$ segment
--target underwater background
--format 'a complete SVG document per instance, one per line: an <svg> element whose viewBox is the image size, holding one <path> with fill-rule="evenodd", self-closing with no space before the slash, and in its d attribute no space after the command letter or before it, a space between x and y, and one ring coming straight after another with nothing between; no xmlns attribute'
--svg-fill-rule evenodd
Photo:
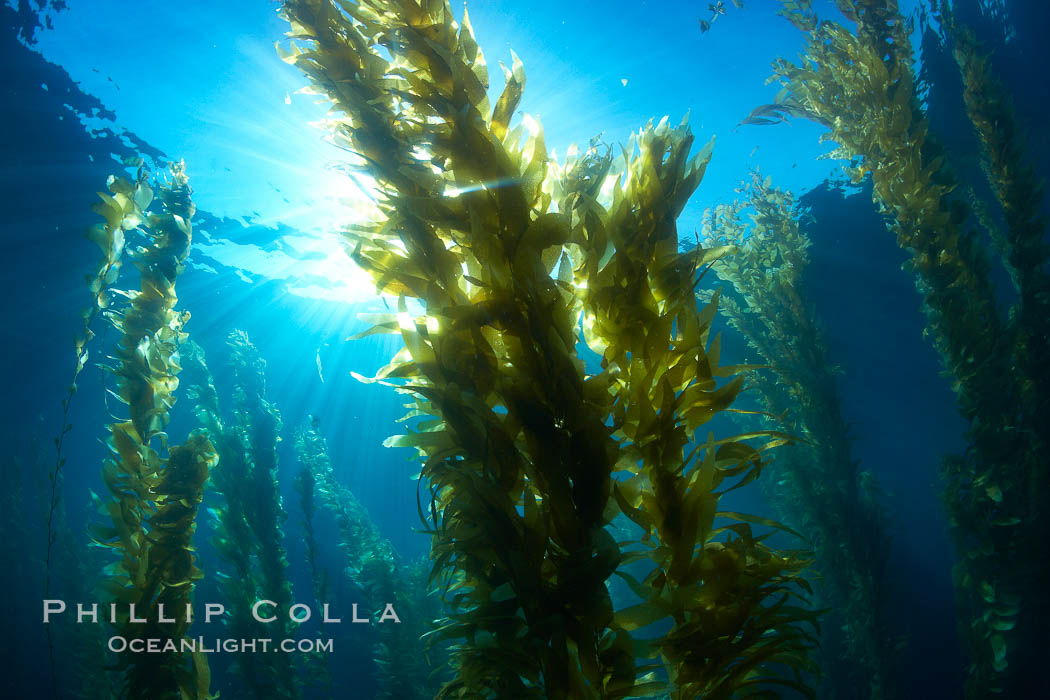
<svg viewBox="0 0 1050 700"><path fill-rule="evenodd" d="M349 50L299 59L289 42L310 45L316 27L365 26L396 38L369 54L377 60L430 65L407 90L451 123L461 96L425 52L391 28L450 18L441 2L9 0L3 4L3 634L0 635L5 697L1048 697L1046 123L1049 7L1043 2L468 2L469 23L488 64L492 132L525 183L537 147L534 122L569 188L574 162L581 180L645 182L716 137L709 166L688 202L653 208L687 271L646 259L626 239L594 254L566 228L577 270L548 267L561 299L591 273L609 292L566 307L598 320L574 366L589 377L624 371L642 348L615 312L627 273L602 277L595 269L649 265L649 325L675 303L675 333L700 323L712 367L720 363L709 343L720 332L721 365L779 365L785 373L743 368L740 397L718 394L702 419L682 410L681 426L645 438L645 422L629 408L591 426L621 425L617 444L639 446L595 487L605 497L592 516L610 534L617 561L595 582L578 573L604 566L606 535L584 536L580 563L562 541L546 545L544 595L524 585L520 567L459 589L450 609L436 593L457 566L464 577L494 576L502 560L486 548L461 562L477 531L428 535L447 507L495 539L503 521L481 522L490 501L453 478L436 493L445 469L471 461L462 414L478 409L433 378L518 370L525 385L544 385L523 363L463 370L460 357L427 381L429 407L371 378L438 325L403 320L436 306L416 278L384 257L413 254L413 246L383 243L375 212L395 222L425 221L434 232L454 215L423 204L360 138L324 123L329 104L321 98L350 83L348 102L384 88L384 73L348 73ZM158 655L156 661L106 653L107 639L135 627L40 621L43 600L224 603L230 617L223 624L160 627L160 636L260 637L245 610L259 597L313 609L308 625L279 625L289 636L334 640L331 653ZM717 507L743 529L710 533L706 553L737 537L748 582L767 576L771 590L688 594L720 584L726 568L627 555L650 522L654 540L681 551L653 483L677 448L676 480L695 472L671 433L702 449L710 430L716 437L775 430L769 450L718 450L718 471L744 480ZM916 116L895 131L876 132L877 120L853 120L852 104L879 109L876 72L857 53L832 85L778 67L779 84L766 84L777 57L796 63L819 26L808 17L840 22L860 44L905 36L915 50L913 66L893 42L872 53L917 81L892 73L889 103ZM551 510L543 541L565 528L554 487L527 469L513 481L524 496L507 507L530 543L530 509ZM490 406L495 424L522 430L501 449L552 459L524 403ZM513 312L470 298L444 318L513 336ZM404 408L442 417L467 446L436 455L426 440L386 438L436 431ZM457 173L451 198L519 186L485 177L485 164ZM348 625L354 603L373 618L392 601L403 624ZM99 244L114 261L113 231L124 227L128 262L99 268ZM384 380L416 376L438 362L427 349ZM155 348L136 353L133 327L163 315L164 332L145 331ZM675 199L684 187L633 190L624 184L623 199ZM161 428L183 450L124 445ZM195 209L191 245L174 253L188 219L183 159ZM110 291L153 283L158 308ZM524 620L511 633L480 613L486 604ZM155 458L156 473L128 482L127 460ZM819 142L830 127L855 138L844 153ZM971 266L921 277L922 257ZM574 518L584 518L581 473L568 480ZM489 269L482 245L462 264L467 278ZM435 139L418 143L435 174L445 168ZM137 380L160 402L135 414ZM793 590L792 603L770 622L762 612ZM453 619L427 653L419 635ZM740 251L702 257L697 248L736 243ZM129 554L129 543L153 542L153 560ZM590 662L574 635L601 640ZM997 309L1003 320L952 324ZM643 445L668 439L668 452L650 457ZM344 624L319 626L321 603ZM722 288L719 314L706 319L713 290ZM521 105L507 96L525 67ZM954 226L959 232L928 244L916 240ZM625 378L620 407L639 399ZM507 127L525 123L520 149ZM617 205L588 189L604 213Z"/></svg>

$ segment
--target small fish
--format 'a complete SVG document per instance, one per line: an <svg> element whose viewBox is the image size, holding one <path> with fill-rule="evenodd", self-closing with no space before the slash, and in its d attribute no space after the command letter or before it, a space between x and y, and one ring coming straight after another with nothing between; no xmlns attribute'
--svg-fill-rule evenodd
<svg viewBox="0 0 1050 700"><path fill-rule="evenodd" d="M743 9L744 8L744 4L743 0L732 0L734 6L739 9Z"/></svg>

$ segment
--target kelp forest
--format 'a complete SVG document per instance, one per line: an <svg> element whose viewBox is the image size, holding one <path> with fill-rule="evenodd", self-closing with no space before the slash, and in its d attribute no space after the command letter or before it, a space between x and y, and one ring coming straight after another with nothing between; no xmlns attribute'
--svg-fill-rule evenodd
<svg viewBox="0 0 1050 700"><path fill-rule="evenodd" d="M682 224L688 202L708 184L720 146L699 123L706 107L637 124L629 139L616 142L595 119L592 140L564 151L548 149L540 119L530 113L525 64L511 50L483 52L466 9L442 0L282 0L276 52L328 114L320 128L343 155L342 170L371 193L330 235L374 291L375 301L333 345L368 348L375 365L335 365L328 346L295 355L317 392L333 387L333 375L399 406L400 418L365 424L353 398L320 415L303 409L285 363L238 320L240 306L197 303L198 246L214 246L219 219L194 205L212 164L165 158L133 143L99 144L121 162L69 201L95 200L77 213L95 252L60 269L76 285L60 302L80 312L66 329L61 394L42 396L41 419L11 439L0 524L17 631L2 642L13 697L177 700L347 697L548 700L791 698L899 700L918 697L1025 698L1050 697L1050 556L1050 270L1046 196L1032 100L1004 66L1014 44L1000 2L932 0L904 10L896 0L779 0L777 30L799 38L802 53L773 62L765 103L739 115L738 133L814 128L813 149L842 173L820 192L849 200L860 224L835 233L885 240L896 264L875 257L854 263L906 283L900 315L915 315L910 342L935 358L919 372L904 353L878 359L950 396L961 438L932 444L931 459L910 463L908 477L940 493L930 521L945 532L945 628L922 631L951 649L955 676L918 681L927 647L908 620L930 595L896 553L918 534L900 510L901 480L865 451L866 441L898 441L854 423L851 376L870 371L843 361L820 279L829 252L820 197L788 190L756 162L736 163L736 198L705 208L697 226ZM357 491L340 445L347 439L412 462L410 527L425 553L407 552L385 525L395 517ZM23 42L66 3L21 2L4 9ZM714 36L745 5L713 3L696 32ZM893 319L854 320L880 334Z"/></svg>

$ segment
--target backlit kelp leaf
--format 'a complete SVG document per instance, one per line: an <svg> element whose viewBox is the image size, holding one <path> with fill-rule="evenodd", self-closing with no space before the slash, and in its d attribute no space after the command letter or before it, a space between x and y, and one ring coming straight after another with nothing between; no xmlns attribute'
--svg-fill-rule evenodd
<svg viewBox="0 0 1050 700"><path fill-rule="evenodd" d="M626 583L630 589L635 595L644 600L648 599L651 593L650 589L627 572L618 570L613 573ZM639 553L639 557L645 557L645 554Z"/></svg>
<svg viewBox="0 0 1050 700"><path fill-rule="evenodd" d="M760 525L785 532L801 539L805 539L802 535L783 524L771 519L760 517L742 513L727 511L719 511L716 516L725 517L747 523Z"/></svg>
<svg viewBox="0 0 1050 700"><path fill-rule="evenodd" d="M664 696L672 690L667 683L661 681L651 680L653 681L638 682L629 688L629 697L653 697Z"/></svg>
<svg viewBox="0 0 1050 700"><path fill-rule="evenodd" d="M431 450L446 449L451 445L450 438L445 430L432 432L415 432L404 435L392 436L383 441L383 447L416 447L426 454Z"/></svg>
<svg viewBox="0 0 1050 700"><path fill-rule="evenodd" d="M667 617L670 612L654 602L646 602L615 612L616 622L627 631L633 631L647 626Z"/></svg>
<svg viewBox="0 0 1050 700"><path fill-rule="evenodd" d="M202 435L193 433L182 446L169 448L167 435L163 432L178 384L179 362L178 345L186 341L182 328L189 314L175 311L174 282L189 253L193 207L181 162L170 166L170 179L157 185L158 201L153 202L153 189L145 184L146 172L140 168L138 182L115 178L109 182L113 196L104 196L97 210L107 218L107 225L127 230L141 227L145 243L133 251L140 278L138 292L120 292L128 301L123 308L108 308L107 317L121 335L108 368L117 378L112 394L128 407L128 420L111 423L108 447L113 456L103 464L103 477L112 496L105 506L113 527L92 529L99 542L121 552L122 559L108 567L104 587L118 604L163 602L175 609L187 603L192 585L202 574L193 564L195 553L192 543L196 511L215 456L210 444ZM186 668L186 658L177 652L136 657L123 654L117 663L125 682L121 693L130 698L156 697L177 692L199 699L199 678ZM91 287L99 307L108 306L108 285L115 281L119 261L110 258ZM103 252L116 257L123 244L122 236L94 229L91 234L110 247ZM115 629L129 639L151 632L120 618ZM176 644L189 626L182 621L163 631ZM188 678L194 690L186 691Z"/></svg>
<svg viewBox="0 0 1050 700"><path fill-rule="evenodd" d="M506 135L510 121L522 98L525 82L524 67L517 55L512 50L512 68L508 69L500 62L505 78L505 86L493 109L490 122L493 133L498 140L503 140Z"/></svg>
<svg viewBox="0 0 1050 700"><path fill-rule="evenodd" d="M689 438L680 411L710 392L707 410L736 389L722 392L704 350L713 316L701 319L692 295L701 255L679 256L674 221L703 174L710 148L690 160L692 137L685 125L651 124L636 135L618 165L598 155L574 159L569 176L551 168L538 121L526 117L512 124L525 77L517 59L490 118L477 83L480 53L468 24L456 28L448 4L369 0L361 3L291 0L283 8L301 45L293 60L337 106L332 126L344 147L361 154L385 201L375 222L351 230L351 246L380 287L418 298L424 311L414 318L400 299L397 324L407 348L377 378L417 397L408 409L428 413L446 425L439 445L417 437L431 497L417 502L432 537L432 579L445 588L449 612L440 634L458 641L451 663L455 675L438 697L627 697L633 688L656 693L651 665L636 669L633 640L618 619L604 581L634 555L624 555L605 527L620 509L651 523L659 535L645 552L657 573L639 584L668 609L627 612L633 626L648 616L693 615L677 606L697 581L689 577L718 502L712 485L705 493L689 491L682 453ZM603 372L590 378L577 348L581 327L587 342L603 355ZM712 447L704 469L710 480L736 466L720 465ZM621 176L607 199L601 192L608 171ZM667 666L683 672L691 660L674 654ZM632 471L640 478L614 483L613 471ZM672 648L653 644L643 650L648 659ZM727 611L726 618L746 620L753 610ZM675 327L688 327L688 343L674 337ZM504 601L508 583L516 596Z"/></svg>
<svg viewBox="0 0 1050 700"><path fill-rule="evenodd" d="M700 385L695 385L684 391L682 403L684 404L682 411L687 430L692 431L704 424L718 413L728 408L735 400L743 386L743 376L737 376L721 387L713 391L704 391Z"/></svg>
<svg viewBox="0 0 1050 700"><path fill-rule="evenodd" d="M622 513L636 524L643 529L644 536L648 536L653 526L652 519L646 512L635 507L631 503L623 494L621 490L621 486L618 484L613 486L613 494L618 505ZM640 500L640 494L636 497Z"/></svg>
<svg viewBox="0 0 1050 700"><path fill-rule="evenodd" d="M773 430L760 430L758 431L746 432L727 438L714 440L713 445L719 447L723 445L738 444L758 438L771 438L756 450L761 452L794 442L798 442L799 438L790 434L781 431Z"/></svg>
<svg viewBox="0 0 1050 700"><path fill-rule="evenodd" d="M999 631L1008 631L1014 629L1017 620L1011 619L1006 619L998 618L993 620L988 624L992 630Z"/></svg>

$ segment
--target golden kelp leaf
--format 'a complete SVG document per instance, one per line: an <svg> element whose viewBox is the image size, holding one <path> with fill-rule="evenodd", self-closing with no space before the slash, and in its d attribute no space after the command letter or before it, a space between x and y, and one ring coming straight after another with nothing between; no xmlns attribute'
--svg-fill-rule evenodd
<svg viewBox="0 0 1050 700"><path fill-rule="evenodd" d="M719 511L716 516L729 518L740 522L760 525L785 532L794 536L801 540L805 538L799 533L787 526L774 520L742 513L727 511Z"/></svg>
<svg viewBox="0 0 1050 700"><path fill-rule="evenodd" d="M613 495L623 514L640 527L641 527L646 535L652 530L653 524L651 517L645 512L633 506L623 494L619 484L614 484L612 491Z"/></svg>
<svg viewBox="0 0 1050 700"><path fill-rule="evenodd" d="M438 449L446 449L451 447L451 440L446 430L427 432L416 432L388 437L382 443L384 447L392 448L397 447L415 447L427 451Z"/></svg>
<svg viewBox="0 0 1050 700"><path fill-rule="evenodd" d="M644 600L648 600L652 591L646 586L631 575L621 569L614 572L614 574L625 582L633 593L640 598ZM647 553L638 553L639 558L647 557Z"/></svg>
<svg viewBox="0 0 1050 700"><path fill-rule="evenodd" d="M505 76L505 87L494 108L490 120L490 128L498 140L504 140L512 116L521 100L525 83L524 67L517 55L512 50L512 69L508 70L501 62L500 64Z"/></svg>
<svg viewBox="0 0 1050 700"><path fill-rule="evenodd" d="M522 243L530 248L541 250L553 246L562 246L566 241L569 234L569 222L567 217L560 213L547 213L538 217L530 223L524 235Z"/></svg>
<svg viewBox="0 0 1050 700"><path fill-rule="evenodd" d="M726 409L733 403L743 386L743 376L737 376L721 387L713 391L703 391L698 384L683 391L682 402L682 418L689 431L694 430L705 423L717 413Z"/></svg>
<svg viewBox="0 0 1050 700"><path fill-rule="evenodd" d="M618 625L629 632L645 627L667 617L669 613L658 604L651 602L646 602L615 612L614 619Z"/></svg>

